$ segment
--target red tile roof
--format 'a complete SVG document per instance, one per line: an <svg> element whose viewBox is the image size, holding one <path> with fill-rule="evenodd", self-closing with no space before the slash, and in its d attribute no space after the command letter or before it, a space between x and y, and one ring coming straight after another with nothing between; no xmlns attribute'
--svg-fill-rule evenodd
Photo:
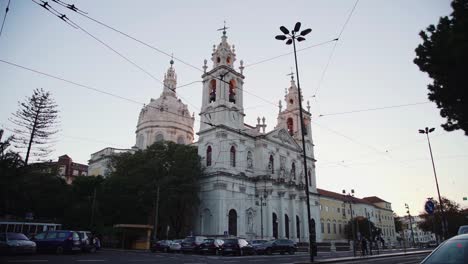
<svg viewBox="0 0 468 264"><path fill-rule="evenodd" d="M326 190L317 188L317 192L322 196L331 198L339 200L348 202L351 201L355 203L362 203L366 204L373 205L372 203L366 200L351 196L346 196L342 194Z"/></svg>
<svg viewBox="0 0 468 264"><path fill-rule="evenodd" d="M372 203L378 203L383 202L388 203L390 203L376 196L369 196L371 197L366 197L362 198L362 199Z"/></svg>

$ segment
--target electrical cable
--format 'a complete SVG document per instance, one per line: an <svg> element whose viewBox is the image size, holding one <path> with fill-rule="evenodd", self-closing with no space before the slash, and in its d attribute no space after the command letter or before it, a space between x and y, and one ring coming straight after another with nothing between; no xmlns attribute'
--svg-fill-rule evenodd
<svg viewBox="0 0 468 264"><path fill-rule="evenodd" d="M319 117L330 116L335 115L339 115L355 113L366 112L370 111L383 110L387 109L404 107L413 106L417 105L428 104L432 102L416 102L418 103L413 103L398 105L388 106L373 108L364 109L358 110L354 110L342 112L329 113L325 114L320 114Z"/></svg>
<svg viewBox="0 0 468 264"><path fill-rule="evenodd" d="M356 0L356 1L347 18L340 31L338 35L337 40L334 44L326 64L324 69L319 80L318 85L315 91L311 97L314 98L316 97L321 86L324 78L329 66L339 40L352 16L359 1L360 0Z"/></svg>
<svg viewBox="0 0 468 264"><path fill-rule="evenodd" d="M8 14L11 0L8 0L8 3L6 8L4 17L3 18L2 24L0 30L0 38L3 31L4 26L6 19L6 18Z"/></svg>

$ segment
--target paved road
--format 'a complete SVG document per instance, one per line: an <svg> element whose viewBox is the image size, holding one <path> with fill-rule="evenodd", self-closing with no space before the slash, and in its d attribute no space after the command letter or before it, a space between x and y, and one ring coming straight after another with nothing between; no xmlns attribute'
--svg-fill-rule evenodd
<svg viewBox="0 0 468 264"><path fill-rule="evenodd" d="M308 262L309 256L304 253L298 253L294 255L275 255L267 256L263 255L247 256L237 257L239 256L213 256L191 255L164 253L136 252L130 251L117 251L105 250L96 253L65 255L41 254L26 256L9 256L0 258L0 263L45 263L49 264L62 263L129 263L133 264L140 263L185 264L194 264L237 263L242 264L246 263L267 264L280 264L300 262ZM402 263L406 264L417 263L424 258L425 255L407 256L403 258L388 260L375 259L368 262L364 259L360 259L359 263L371 263L375 264L386 263ZM316 259L322 259L327 258L326 256L320 256ZM358 262L344 262L347 263L356 263Z"/></svg>
<svg viewBox="0 0 468 264"><path fill-rule="evenodd" d="M348 264L352 263L354 264L358 263L360 264L364 263L375 264L396 264L394 263L403 264L417 264L421 262L428 254L423 254L421 255L410 255L398 257L391 257L379 259L361 259L356 261L352 261L338 262L341 264Z"/></svg>

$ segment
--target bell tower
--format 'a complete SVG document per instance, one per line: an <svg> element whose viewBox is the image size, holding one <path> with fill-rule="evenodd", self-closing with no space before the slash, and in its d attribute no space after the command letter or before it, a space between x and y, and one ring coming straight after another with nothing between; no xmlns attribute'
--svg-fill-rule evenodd
<svg viewBox="0 0 468 264"><path fill-rule="evenodd" d="M235 47L227 42L226 29L226 25L222 29L221 41L217 46L213 44L213 50L211 59L212 63L212 68L208 72L207 60L204 61L204 74L202 75L203 83L202 105L200 113L200 132L210 128L214 125L224 125L236 129L243 129L244 125L243 92L244 77L242 73L244 68L242 59L240 62L239 72L234 69L234 63L236 59Z"/></svg>
<svg viewBox="0 0 468 264"><path fill-rule="evenodd" d="M282 128L286 129L291 136L298 142L302 141L301 133L301 129L299 109L299 96L298 89L295 82L293 73L289 74L291 76L290 87L285 89L285 95L286 109L282 112L282 105L280 100L279 103L279 112L277 120L277 124L276 128ZM303 113L305 132L305 138L306 142L312 140L311 131L311 120L310 105L307 101L308 107L308 112L304 108Z"/></svg>

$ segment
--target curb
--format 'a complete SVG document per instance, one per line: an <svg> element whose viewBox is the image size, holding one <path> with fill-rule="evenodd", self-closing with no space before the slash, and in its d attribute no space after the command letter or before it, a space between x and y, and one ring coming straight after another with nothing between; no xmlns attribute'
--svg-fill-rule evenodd
<svg viewBox="0 0 468 264"><path fill-rule="evenodd" d="M416 251L404 253L405 252L390 254L383 254L370 256L360 257L345 257L339 258L323 259L314 261L314 263L333 263L346 262L344 261L351 262L358 262L364 260L388 258L401 256L425 254L433 251L431 250L423 250L421 251ZM311 262L293 262L296 264L308 264Z"/></svg>
<svg viewBox="0 0 468 264"><path fill-rule="evenodd" d="M145 249L139 249L141 250L135 249L127 249L111 248L102 248L98 251L109 251L126 252L134 252L143 253L141 252L145 253L149 253L152 251Z"/></svg>

